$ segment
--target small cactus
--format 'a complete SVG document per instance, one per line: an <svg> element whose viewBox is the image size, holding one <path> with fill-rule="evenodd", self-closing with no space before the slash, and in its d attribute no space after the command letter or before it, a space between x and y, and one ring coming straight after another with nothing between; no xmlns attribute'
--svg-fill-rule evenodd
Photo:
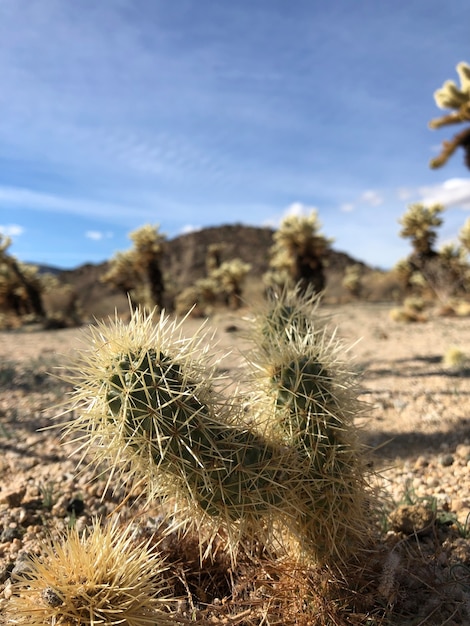
<svg viewBox="0 0 470 626"><path fill-rule="evenodd" d="M138 542L131 526L123 527L116 520L103 528L96 520L89 533L85 530L81 534L76 528L68 529L62 540L54 540L44 547L41 556L32 556L28 571L16 578L12 586L12 596L8 605L8 623L30 626L41 626L45 624L60 624L90 626L100 624L130 626L147 626L151 624L170 624L169 614L165 610L165 605L171 605L163 572L167 569L163 559L149 545Z"/></svg>
<svg viewBox="0 0 470 626"><path fill-rule="evenodd" d="M291 549L293 539L307 559L331 562L348 557L362 542L368 524L364 522L367 486L353 419L360 408L350 376L337 358L343 347L328 335L325 323L312 321L319 300L285 292L258 321L257 346L250 361L253 368L260 373L250 410L245 413L241 397L226 398L219 388L223 381L207 363L208 344L204 333L187 340L181 336L181 324L162 315L155 326L152 317L136 310L127 326L117 319L112 325L101 324L92 331L92 349L80 366L73 407L80 415L66 426L67 432L88 431L88 438L95 441L97 460L107 456L115 473L129 474L146 484L150 499L159 498L178 520L179 526L195 525L211 544L222 528L233 560L241 542L248 546L261 540L269 551Z"/></svg>

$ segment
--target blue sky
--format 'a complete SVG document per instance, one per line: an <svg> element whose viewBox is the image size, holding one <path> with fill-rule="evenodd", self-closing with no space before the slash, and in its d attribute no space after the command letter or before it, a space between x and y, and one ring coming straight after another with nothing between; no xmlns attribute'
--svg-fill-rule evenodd
<svg viewBox="0 0 470 626"><path fill-rule="evenodd" d="M0 0L0 230L14 239L10 251L21 260L67 267L102 261L131 246L128 233L146 223L157 224L170 239L193 228L234 223L276 227L287 211L317 209L324 234L335 239L333 246L375 266L390 267L409 252L409 243L400 238L398 220L411 201L446 203L441 241L453 239L470 213L470 174L459 151L444 168L432 172L427 163L456 129L428 130L427 121L442 114L432 96L447 78L457 81L456 63L470 60L469 0L413 0L389 2L382 0L134 0Z"/></svg>

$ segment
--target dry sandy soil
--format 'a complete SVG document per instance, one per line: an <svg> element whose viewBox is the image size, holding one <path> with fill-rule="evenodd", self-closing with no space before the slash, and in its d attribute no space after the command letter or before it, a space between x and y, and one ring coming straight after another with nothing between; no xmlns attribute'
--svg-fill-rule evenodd
<svg viewBox="0 0 470 626"><path fill-rule="evenodd" d="M390 306L358 303L325 308L349 350L350 367L360 375L361 398L369 405L365 415L359 420L375 466L384 472L384 487L396 502L429 502L442 513L461 522L452 540L460 545L460 563L465 578L447 610L443 606L447 591L432 590L440 599L439 611L431 604L425 609L430 590L424 594L420 609L416 608L416 621L409 617L396 622L406 624L470 624L467 608L470 603L470 550L466 544L466 520L470 507L470 318L431 316L426 323L403 324L390 321ZM70 513L70 503L79 491L92 513L109 513L117 502L110 500L95 504L96 488L85 486L85 478L75 476L75 460L67 457L67 446L63 449L55 432L37 432L37 428L48 424L55 405L69 389L45 375L45 371L60 363L67 366L76 348L84 348L85 329L0 333L0 576L1 591L8 598L10 573L21 555L43 536L42 525L28 503L40 499L49 512L46 521ZM243 371L243 352L248 346L243 334L249 310L240 313L218 313L211 319L218 351L233 350L220 364L231 376ZM467 361L454 368L444 364L443 357L450 348L457 348L467 355ZM400 593L395 590L382 599L383 606L400 605ZM200 324L199 319L185 321L185 330L190 336ZM439 551L448 538L439 537ZM375 620L354 623L379 624ZM453 567L457 558L452 551Z"/></svg>

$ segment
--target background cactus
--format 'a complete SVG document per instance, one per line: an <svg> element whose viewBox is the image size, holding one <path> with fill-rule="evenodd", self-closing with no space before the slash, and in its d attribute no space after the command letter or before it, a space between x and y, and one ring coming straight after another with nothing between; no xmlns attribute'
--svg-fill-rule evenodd
<svg viewBox="0 0 470 626"><path fill-rule="evenodd" d="M7 252L11 244L11 239L0 234L0 311L13 314L19 318L26 316L32 316L40 320L45 319L45 311L42 299L42 285L35 266L22 263Z"/></svg>
<svg viewBox="0 0 470 626"><path fill-rule="evenodd" d="M262 393L253 394L252 410L246 413L241 397L226 398L217 388L222 382L215 374L215 366L206 365L207 342L202 334L186 341L181 336L181 326L162 315L154 328L152 318L135 311L128 326L117 320L111 326L100 325L92 331L92 350L81 365L74 406L80 416L69 423L67 432L85 431L97 444L97 458L110 457L114 473L121 471L145 482L151 499L160 498L184 526L195 524L202 534L208 531L209 546L221 527L227 535L230 554L235 559L240 542L248 545L262 540L268 550L289 549L294 538L305 558L329 562L345 558L358 547L367 525L364 521L367 485L352 419L360 408L347 374L337 365L337 353L343 348L328 337L325 326L314 324L310 311L317 308L313 296L302 299L286 292L263 318L265 324L250 364L263 375L258 380Z"/></svg>
<svg viewBox="0 0 470 626"><path fill-rule="evenodd" d="M156 305L159 309L163 309L164 283L163 274L160 266L163 253L163 245L166 238L159 230L159 225L152 226L148 224L131 232L129 236L134 245L131 250L124 252L118 252L110 262L108 271L103 275L102 280L111 284L125 293L129 298L134 307L140 305L151 309Z"/></svg>
<svg viewBox="0 0 470 626"><path fill-rule="evenodd" d="M460 79L460 88L452 81L446 81L442 88L438 89L434 94L435 101L438 107L442 109L453 109L454 111L439 118L433 119L429 124L430 128L435 129L440 128L447 125L470 121L470 66L464 62L460 62L457 66L456 69ZM463 147L465 154L465 164L470 170L470 128L467 128L454 136L451 141L444 141L441 153L435 158L431 160L430 165L433 168L439 168L445 164L458 147Z"/></svg>
<svg viewBox="0 0 470 626"><path fill-rule="evenodd" d="M316 211L312 211L309 216L289 215L283 220L279 228L273 235L274 243L271 249L270 269L264 278L268 289L282 287L286 285L293 287L297 285L304 291L311 287L317 292L321 292L325 289L324 257L332 242L320 233L321 225Z"/></svg>

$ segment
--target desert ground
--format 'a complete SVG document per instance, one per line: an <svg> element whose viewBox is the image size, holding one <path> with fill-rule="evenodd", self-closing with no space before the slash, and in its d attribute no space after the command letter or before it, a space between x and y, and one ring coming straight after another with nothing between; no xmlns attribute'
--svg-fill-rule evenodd
<svg viewBox="0 0 470 626"><path fill-rule="evenodd" d="M397 323L390 318L390 304L351 303L338 306L326 305L320 311L331 316L330 323L345 344L344 360L357 375L361 400L366 404L364 412L357 421L373 467L377 470L388 513L400 506L424 504L434 512L432 533L426 533L419 527L407 531L399 522L385 521L384 540L406 545L391 582L378 581L374 600L355 620L350 610L342 622L317 622L345 624L470 624L470 529L467 524L470 508L470 318L434 316L421 323ZM0 575L1 611L5 611L11 597L11 571L19 572L28 554L40 552L42 542L52 529L67 525L73 515L75 523L85 526L93 515L110 515L126 495L119 492L103 497L103 483L89 483L90 471L76 472L77 456L69 442L60 442L60 430L40 430L51 425L51 417L61 411L57 407L70 390L70 385L48 375L59 366L69 369L77 349L86 349L87 328L46 331L37 329L0 332ZM250 348L244 331L249 327L250 308L234 312L219 311L206 321L213 330L212 351L224 354L218 367L234 379L244 373L244 352ZM281 623L248 619L245 605L245 618L211 617L213 623ZM184 332L189 336L196 332L202 320L189 318L184 323ZM444 356L456 348L462 354L458 364L448 364ZM284 623L305 623L291 618ZM205 598L208 606L214 600Z"/></svg>

